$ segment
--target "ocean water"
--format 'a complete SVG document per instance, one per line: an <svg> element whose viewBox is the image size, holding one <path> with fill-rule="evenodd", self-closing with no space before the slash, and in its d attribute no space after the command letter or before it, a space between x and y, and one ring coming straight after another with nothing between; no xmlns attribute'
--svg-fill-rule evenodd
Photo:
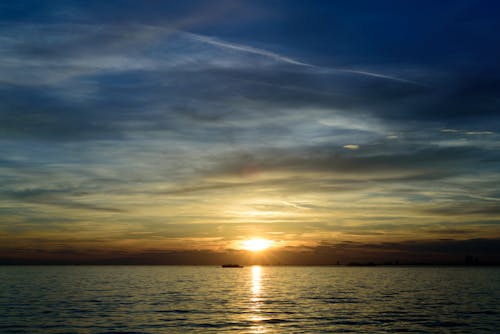
<svg viewBox="0 0 500 334"><path fill-rule="evenodd" d="M409 332L422 333L500 333L500 268L484 267L267 267L224 268L205 266L2 266L0 270L0 333L331 333L342 332L365 333Z"/></svg>

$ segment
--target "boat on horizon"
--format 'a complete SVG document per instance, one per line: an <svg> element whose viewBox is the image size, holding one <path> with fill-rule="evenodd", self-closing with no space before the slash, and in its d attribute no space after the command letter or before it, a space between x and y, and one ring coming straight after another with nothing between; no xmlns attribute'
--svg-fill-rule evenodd
<svg viewBox="0 0 500 334"><path fill-rule="evenodd" d="M223 263L222 268L243 268L243 266L238 264L224 264Z"/></svg>

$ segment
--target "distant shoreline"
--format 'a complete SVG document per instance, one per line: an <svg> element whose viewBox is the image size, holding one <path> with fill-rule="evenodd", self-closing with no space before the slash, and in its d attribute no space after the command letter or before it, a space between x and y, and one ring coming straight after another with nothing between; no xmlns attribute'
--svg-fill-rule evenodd
<svg viewBox="0 0 500 334"><path fill-rule="evenodd" d="M394 264L369 264L354 264L243 264L244 267L258 266L269 267L336 267L340 268L345 267L345 268L360 267L366 268L377 267L385 267L383 268L392 267L396 268L399 267L462 267L467 268L490 267L499 267L500 263L488 263L472 265L453 263L405 263L396 265ZM61 266L109 266L166 266L205 267L214 267L221 268L221 264L152 264L130 263L0 263L0 266Z"/></svg>

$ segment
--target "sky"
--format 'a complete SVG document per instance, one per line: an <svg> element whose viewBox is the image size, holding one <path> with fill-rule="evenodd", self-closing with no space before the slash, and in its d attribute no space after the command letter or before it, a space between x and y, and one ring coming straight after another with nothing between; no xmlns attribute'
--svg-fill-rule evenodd
<svg viewBox="0 0 500 334"><path fill-rule="evenodd" d="M281 264L325 264L354 261L460 262L469 254L485 262L500 262L500 40L500 4L496 1L292 1L151 1L25 1L2 1L0 9L0 263L99 263L210 264L230 261ZM241 244L252 238L269 239L273 246L265 252L249 254Z"/></svg>

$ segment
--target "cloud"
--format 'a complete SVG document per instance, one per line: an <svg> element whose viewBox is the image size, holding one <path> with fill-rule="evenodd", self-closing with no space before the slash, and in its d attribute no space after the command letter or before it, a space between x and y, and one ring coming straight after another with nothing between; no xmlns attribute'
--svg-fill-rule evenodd
<svg viewBox="0 0 500 334"><path fill-rule="evenodd" d="M72 199L68 196L76 194L74 190L62 189L29 189L29 190L10 192L4 192L0 194L4 199L21 201L24 203L41 204L59 207L60 208L82 210L99 211L115 213L121 213L125 210L103 206L90 203L86 203L80 200Z"/></svg>
<svg viewBox="0 0 500 334"><path fill-rule="evenodd" d="M339 148L335 149L329 145L319 145L315 147L276 149L263 149L255 154L244 157L240 154L220 158L221 163L214 170L222 173L237 174L248 164L253 164L264 172L282 171L299 172L308 172L343 173L347 175L360 175L376 177L384 174L403 177L422 173L430 175L441 172L444 177L468 172L469 165L473 165L483 153L476 149L464 148L425 146L421 144L418 148L411 149L405 145L388 146L381 144L362 149L358 148L355 155L347 153L343 154ZM432 167L428 164L432 160ZM489 152L484 152L484 154L492 154Z"/></svg>
<svg viewBox="0 0 500 334"><path fill-rule="evenodd" d="M496 217L500 218L500 207L495 203L489 203L485 201L470 201L457 201L452 205L442 204L438 206L423 209L424 212L427 212L448 217L452 216L456 216L461 217L471 215L485 216Z"/></svg>
<svg viewBox="0 0 500 334"><path fill-rule="evenodd" d="M388 75L384 74L365 71L352 69L324 69L328 72L342 72L356 74L371 77L385 79L389 80L398 81L402 83L406 83L424 87L430 87L427 85L425 85L416 81L401 78Z"/></svg>
<svg viewBox="0 0 500 334"><path fill-rule="evenodd" d="M344 73L383 79L389 80L426 87L427 86L418 82L379 73L353 69L322 67L296 60L292 58L262 49L257 48L246 45L236 43L232 43L212 37L188 33L190 37L200 41L224 48L245 52L266 57L288 64L302 66L321 73L331 74Z"/></svg>
<svg viewBox="0 0 500 334"><path fill-rule="evenodd" d="M3 45L3 68L5 82L0 88L0 94L6 102L0 111L4 136L26 136L69 140L121 138L131 132L150 132L155 131L180 132L199 131L199 126L190 127L189 114L192 121L216 118L219 124L229 124L227 128L219 127L211 132L226 138L231 137L252 118L257 121L270 115L280 122L283 130L296 129L302 133L307 118L323 125L355 131L364 131L367 139L374 139L367 133L384 134L395 129L411 130L437 122L442 124L448 122L447 115L453 110L452 121L489 114L490 104L478 104L480 94L487 96L493 95L496 80L493 72L470 79L466 71L445 90L397 84L390 81L379 82L375 77L361 78L345 71L326 73L286 61L287 56L196 34L177 31L167 28L135 24L129 25L52 24L46 25L19 24L5 29L6 41ZM306 131L324 136L330 131L311 126ZM468 134L486 134L483 130L469 129ZM35 36L42 33L52 37L46 40ZM274 126L266 134L279 131ZM299 121L294 125L286 119ZM474 101L474 108L467 102ZM18 118L21 109L23 116Z"/></svg>
<svg viewBox="0 0 500 334"><path fill-rule="evenodd" d="M498 264L500 260L500 240L493 238L488 239L472 239L458 240L450 239L420 240L410 240L399 242L370 244L357 242L323 243L314 247L288 247L273 251L267 251L265 257L266 264L292 264L296 265L329 264L356 262L394 263L396 261L401 264L416 263L437 263L464 264L466 255L477 257L482 264ZM0 263L4 264L13 263L32 263L125 264L211 264L232 263L253 264L252 256L242 251L230 250L223 251L207 250L168 250L154 249L135 251L110 250L90 248L84 250L64 245L60 246L50 250L36 249L27 252L26 249L5 251L0 259Z"/></svg>
<svg viewBox="0 0 500 334"><path fill-rule="evenodd" d="M349 260L353 259L378 262L389 260L393 262L397 260L405 262L438 263L465 263L465 256L472 254L481 258L487 263L497 263L500 259L500 239L490 238L492 239L467 239L463 240L457 239L412 240L397 242L389 242L370 244L366 243L346 242L336 244L326 243L322 246L318 247L317 252Z"/></svg>
<svg viewBox="0 0 500 334"><path fill-rule="evenodd" d="M441 129L440 131L444 133L448 133L462 135L473 135L471 136L480 135L493 135L496 133L492 131L469 131L465 130L449 129Z"/></svg>
<svg viewBox="0 0 500 334"><path fill-rule="evenodd" d="M198 35L199 34L185 33L189 36L196 40L204 42L212 45L234 50L250 53L257 55L268 57L278 61L294 65L309 67L314 67L314 65L309 64L272 52L262 49L255 48L250 46L234 43L230 43L213 37Z"/></svg>

